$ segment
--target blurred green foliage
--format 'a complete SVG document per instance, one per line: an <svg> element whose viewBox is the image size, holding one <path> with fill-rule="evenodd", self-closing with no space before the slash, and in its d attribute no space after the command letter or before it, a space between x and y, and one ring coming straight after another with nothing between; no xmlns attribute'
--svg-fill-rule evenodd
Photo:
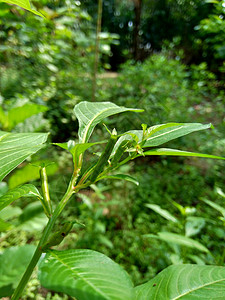
<svg viewBox="0 0 225 300"><path fill-rule="evenodd" d="M134 14L132 1L104 1L103 14L103 31L101 35L101 69L110 67L118 72L111 77L107 72L98 77L96 97L97 101L109 101L128 107L144 108L146 113L129 117L119 116L116 123L109 118L105 123L111 128L116 127L118 132L139 127L142 122L150 125L168 122L212 122L216 129L173 142L191 150L219 155L224 155L224 76L224 1L206 4L204 0L192 1L185 0L179 1L162 0L158 1L143 1L143 11L140 34L140 44L143 57L150 56L142 62L134 62L132 58ZM224 246L224 220L219 212L201 199L207 199L224 207L224 199L215 188L224 189L223 175L224 169L223 163L199 159L167 158L141 158L123 171L134 175L140 183L138 187L127 182L105 181L105 185L99 184L72 199L62 217L72 221L76 218L86 227L76 224L71 235L67 236L59 248L90 248L105 253L122 265L132 276L135 284L144 282L172 263L223 264L225 254L221 250ZM16 7L0 3L0 129L22 132L50 131L53 142L64 142L77 136L78 125L71 112L73 106L81 100L91 100L91 94L95 36L96 4L92 1L70 1L58 0L53 2L43 1L33 1L34 6L46 16L44 20ZM46 222L41 206L37 203L21 199L7 211L1 213L1 226L5 225L0 237L2 253L5 248L37 241ZM56 175L56 165L51 169L50 192L55 204L64 192L72 166L69 153L51 148L40 153L40 160L56 161L59 169ZM211 253L201 253L197 250L163 242L159 240L143 238L145 234L156 234L163 231L189 235L206 246ZM35 180L40 187L37 174L30 170L35 167L26 164L0 184L0 194L5 193L9 185L19 177L27 181ZM34 276L23 299L67 299L67 297L39 290L38 281ZM145 204L154 204L167 211L179 221L177 225L149 209ZM96 134L105 135L99 128ZM23 175L27 168L27 178ZM121 37L118 46L118 33Z"/></svg>

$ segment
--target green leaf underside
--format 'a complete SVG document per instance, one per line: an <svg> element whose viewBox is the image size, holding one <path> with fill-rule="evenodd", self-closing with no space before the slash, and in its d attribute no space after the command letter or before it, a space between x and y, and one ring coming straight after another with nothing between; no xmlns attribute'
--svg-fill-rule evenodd
<svg viewBox="0 0 225 300"><path fill-rule="evenodd" d="M197 153L185 151L178 150L174 149L164 148L158 148L160 149L149 150L145 152L144 151L144 155L150 155L148 156L154 155L158 155L175 156L180 156L197 157L209 158L216 159L221 159L225 160L225 158L223 157L212 155Z"/></svg>
<svg viewBox="0 0 225 300"><path fill-rule="evenodd" d="M153 204L147 204L149 203L145 204L145 206L151 209L166 219L175 223L178 223L178 220L166 210L162 209L160 206Z"/></svg>
<svg viewBox="0 0 225 300"><path fill-rule="evenodd" d="M125 180L131 182L137 185L139 185L139 183L136 179L129 175L123 174L117 174L113 175L108 175L100 177L98 180L105 179L117 179L122 180L120 179Z"/></svg>
<svg viewBox="0 0 225 300"><path fill-rule="evenodd" d="M132 283L129 276L121 267L106 256L95 251L89 250L81 250L77 250L55 251L51 250L45 259L41 264L40 267L39 277L42 285L46 288L54 290L54 291L63 292L80 300L122 300L127 299L131 300L134 299L134 291Z"/></svg>
<svg viewBox="0 0 225 300"><path fill-rule="evenodd" d="M211 124L189 123L169 123L165 124L162 124L153 126L147 129L150 133L150 135L142 147L155 147L168 142L177 138L184 136L193 132L210 128L213 128ZM113 153L114 152L116 151L122 141L127 139L131 141L132 138L128 133L120 138L115 146ZM133 134L137 136L140 143L142 140L143 134L143 130L134 130L126 132Z"/></svg>
<svg viewBox="0 0 225 300"><path fill-rule="evenodd" d="M31 155L35 153L43 147L43 145L47 139L48 133L26 133L28 134L20 133L11 133L0 131L0 181L9 173L27 158Z"/></svg>
<svg viewBox="0 0 225 300"><path fill-rule="evenodd" d="M27 184L25 185L24 185L8 191L6 194L1 197L0 198L0 210L1 210L10 204L17 199L21 197L27 197L27 196L31 197L35 197L42 198L42 197L36 187L31 184Z"/></svg>
<svg viewBox="0 0 225 300"><path fill-rule="evenodd" d="M172 300L179 299L185 300L198 299L206 300L207 299L221 300L224 299L225 291L225 267L216 266L184 265L172 265L164 270L160 273L153 279L146 283L136 287L135 289L136 295L136 300L164 300L168 299Z"/></svg>
<svg viewBox="0 0 225 300"><path fill-rule="evenodd" d="M80 143L86 143L89 139L96 125L102 121L104 119L109 116L128 111L138 112L142 112L144 110L139 109L135 109L122 107L116 105L116 104L108 102L99 102L95 103L84 101L76 105L74 109L74 112L79 122L79 132L78 130L79 139Z"/></svg>
<svg viewBox="0 0 225 300"><path fill-rule="evenodd" d="M4 2L8 4L12 4L17 5L33 13L42 17L44 16L39 12L31 8L31 6L29 0L0 0L0 2Z"/></svg>
<svg viewBox="0 0 225 300"><path fill-rule="evenodd" d="M157 232L158 235L150 234L145 234L144 237L149 238L155 238L164 241L168 243L172 243L183 246L196 249L200 251L208 253L209 251L206 247L199 242L192 239L188 237L181 235L169 232Z"/></svg>

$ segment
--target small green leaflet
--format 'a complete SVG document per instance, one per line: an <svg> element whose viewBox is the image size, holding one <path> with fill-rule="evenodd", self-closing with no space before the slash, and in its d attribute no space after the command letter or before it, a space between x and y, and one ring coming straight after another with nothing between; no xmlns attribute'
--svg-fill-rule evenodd
<svg viewBox="0 0 225 300"><path fill-rule="evenodd" d="M145 206L151 209L166 219L175 223L178 223L178 221L174 216L170 214L170 212L164 209L163 209L159 206L155 204L151 204L147 203L146 205L145 203Z"/></svg>
<svg viewBox="0 0 225 300"><path fill-rule="evenodd" d="M197 241L194 240L188 237L173 233L169 232L158 232L157 235L151 234L145 234L144 237L149 238L154 238L159 239L168 243L172 243L187 247L196 249L200 251L208 253L209 251L206 247Z"/></svg>
<svg viewBox="0 0 225 300"><path fill-rule="evenodd" d="M0 0L0 2L4 2L8 4L12 4L20 6L20 7L29 11L39 16L44 17L41 13L31 8L31 5L29 0Z"/></svg>
<svg viewBox="0 0 225 300"><path fill-rule="evenodd" d="M109 116L128 111L136 112L140 112L144 111L140 109L136 109L121 107L116 105L116 104L109 102L99 102L95 103L84 101L76 105L74 109L74 112L79 122L79 129L78 133L79 137L79 142L82 143L87 143L96 125L102 121L104 119Z"/></svg>
<svg viewBox="0 0 225 300"><path fill-rule="evenodd" d="M28 184L21 186L14 189L10 190L4 195L0 197L0 210L1 210L10 204L17 199L21 197L35 197L42 198L42 197L36 187L31 184Z"/></svg>

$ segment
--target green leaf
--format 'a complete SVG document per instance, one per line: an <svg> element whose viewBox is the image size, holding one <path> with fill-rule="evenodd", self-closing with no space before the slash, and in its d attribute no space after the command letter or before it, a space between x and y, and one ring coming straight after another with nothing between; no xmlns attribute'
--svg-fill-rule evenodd
<svg viewBox="0 0 225 300"><path fill-rule="evenodd" d="M166 210L161 208L160 206L154 204L150 204L149 203L145 204L145 206L151 209L157 213L159 214L166 219L175 223L178 223L178 221L174 216L170 214L170 212Z"/></svg>
<svg viewBox="0 0 225 300"><path fill-rule="evenodd" d="M0 218L5 221L12 219L18 216L22 213L22 209L20 207L16 206L10 206L12 205L5 207L4 209L0 211Z"/></svg>
<svg viewBox="0 0 225 300"><path fill-rule="evenodd" d="M57 172L58 168L58 165L50 160L38 160L40 161L35 161L30 164L25 165L24 167L16 170L13 173L10 177L8 182L9 188L14 188L20 185L40 178L39 170L38 166L44 165L48 166L46 167L47 175L49 176L53 175Z"/></svg>
<svg viewBox="0 0 225 300"><path fill-rule="evenodd" d="M190 216L185 220L187 220L185 226L185 235L188 237L193 236L199 233L201 230L205 225L205 219L203 218L191 216Z"/></svg>
<svg viewBox="0 0 225 300"><path fill-rule="evenodd" d="M191 152L178 150L174 149L164 148L158 148L160 149L149 150L145 152L144 151L144 155L159 155L176 156L180 156L197 157L209 158L216 159L220 159L225 160L225 158L213 155L204 154Z"/></svg>
<svg viewBox="0 0 225 300"><path fill-rule="evenodd" d="M70 141L66 143L53 143L53 144L58 146L64 149L69 151L72 155L75 166L77 166L79 158L80 155L84 153L87 149L95 145L100 144L106 143L108 141L102 141L91 143L80 143L73 146L73 141Z"/></svg>
<svg viewBox="0 0 225 300"><path fill-rule="evenodd" d="M194 240L188 237L173 233L167 232L157 232L158 235L148 234L144 235L144 237L150 238L154 238L159 239L168 243L172 243L196 249L200 251L208 253L209 251L206 247L197 241Z"/></svg>
<svg viewBox="0 0 225 300"><path fill-rule="evenodd" d="M142 112L144 110L139 109L135 109L122 107L116 105L116 104L109 102L99 102L95 103L83 101L76 105L74 109L74 112L79 122L79 132L78 130L79 139L80 143L86 143L89 139L96 125L102 121L105 118L112 115L128 111L138 112Z"/></svg>
<svg viewBox="0 0 225 300"><path fill-rule="evenodd" d="M100 177L99 180L104 179L114 179L125 180L133 183L137 185L139 185L139 183L136 179L129 175L123 174L117 174L113 175L108 175Z"/></svg>
<svg viewBox="0 0 225 300"><path fill-rule="evenodd" d="M2 255L0 255L0 279L1 277L0 284L0 297L6 296L10 296L12 293L12 289L16 287L28 265L35 250L35 246L31 245L26 245L24 246L18 246L9 248L4 251ZM7 287L7 290L6 288L3 295L3 287Z"/></svg>
<svg viewBox="0 0 225 300"><path fill-rule="evenodd" d="M21 133L11 133L0 131L0 181L9 173L27 158L31 155L35 153L42 148L47 139L48 133L29 133L25 134Z"/></svg>
<svg viewBox="0 0 225 300"><path fill-rule="evenodd" d="M148 133L145 141L142 147L153 147L158 146L165 143L169 141L186 135L193 132L210 128L214 128L211 124L189 123L168 123L166 124L155 125L151 127L150 126L147 130L147 134ZM123 140L130 140L132 139L131 135L134 135L139 142L141 142L143 138L143 130L131 130L133 131L128 131L127 134L126 134L119 138L118 142L117 143L114 148L114 153Z"/></svg>
<svg viewBox="0 0 225 300"><path fill-rule="evenodd" d="M213 128L212 124L208 124L192 123L185 123L181 124L175 123L168 124L158 125L160 130L157 130L149 137L144 145L144 147L154 147L165 143L171 140L184 136L193 132L210 128ZM163 125L172 125L167 127L163 127Z"/></svg>
<svg viewBox="0 0 225 300"><path fill-rule="evenodd" d="M12 108L6 115L7 119L3 125L4 127L5 128L10 131L11 130L18 124L22 122L28 118L32 116L41 112L44 112L49 109L45 106L36 104L31 104L27 103L22 106Z"/></svg>
<svg viewBox="0 0 225 300"><path fill-rule="evenodd" d="M8 4L14 4L19 6L39 16L44 17L41 13L31 8L31 6L29 0L0 0L0 2L4 2Z"/></svg>
<svg viewBox="0 0 225 300"><path fill-rule="evenodd" d="M9 223L4 221L1 219L0 220L0 232L3 232L8 230L12 228L13 227L12 224Z"/></svg>
<svg viewBox="0 0 225 300"><path fill-rule="evenodd" d="M200 199L210 206L215 209L222 214L222 215L225 219L225 208L224 208L221 206L209 200L205 199Z"/></svg>
<svg viewBox="0 0 225 300"><path fill-rule="evenodd" d="M17 199L21 197L35 197L42 198L42 197L36 187L30 184L27 184L8 191L6 194L1 197L0 198L0 210L1 210L10 204Z"/></svg>
<svg viewBox="0 0 225 300"><path fill-rule="evenodd" d="M209 299L220 300L224 299L225 291L225 267L215 266L191 265L172 265L167 268L161 272L153 279L146 283L136 287L135 289L136 295L136 300L142 300L146 299L151 300L155 299L160 300L170 299L171 300L180 299L184 300L193 299Z"/></svg>
<svg viewBox="0 0 225 300"><path fill-rule="evenodd" d="M50 251L45 260L41 262L39 277L43 287L59 292L63 292L80 300L85 300L89 299L94 300L122 300L127 299L131 300L134 299L134 292L133 285L129 276L121 267L106 256L95 251L83 249L82 250L78 249L79 250L54 251Z"/></svg>

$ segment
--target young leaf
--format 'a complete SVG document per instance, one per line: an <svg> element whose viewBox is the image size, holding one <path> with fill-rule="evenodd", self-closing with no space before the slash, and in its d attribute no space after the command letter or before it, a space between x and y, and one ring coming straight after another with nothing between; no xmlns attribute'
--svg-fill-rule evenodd
<svg viewBox="0 0 225 300"><path fill-rule="evenodd" d="M142 112L144 110L139 109L135 109L122 107L116 105L116 104L109 102L99 102L95 103L84 101L76 105L74 109L74 112L79 122L79 129L78 133L79 137L79 142L82 143L86 143L89 139L96 125L102 121L105 118L112 115L128 111L138 112Z"/></svg>
<svg viewBox="0 0 225 300"><path fill-rule="evenodd" d="M33 197L42 198L42 197L36 187L31 184L27 184L22 186L21 186L8 191L6 194L0 197L0 210L1 210L10 204L17 199L21 197Z"/></svg>
<svg viewBox="0 0 225 300"><path fill-rule="evenodd" d="M11 133L0 131L0 181L9 173L27 158L31 155L35 153L42 148L47 139L48 133L29 133L25 134L21 133Z"/></svg>
<svg viewBox="0 0 225 300"><path fill-rule="evenodd" d="M150 204L149 203L145 204L145 206L151 209L157 213L159 214L166 219L175 223L178 223L178 221L174 216L170 214L170 212L166 210L161 208L160 206L154 204Z"/></svg>
<svg viewBox="0 0 225 300"><path fill-rule="evenodd" d="M150 238L154 238L159 239L168 243L172 243L196 249L200 251L208 253L209 251L206 247L197 241L194 240L185 236L180 235L178 234L167 232L158 232L158 235L148 234L144 235L144 237Z"/></svg>
<svg viewBox="0 0 225 300"><path fill-rule="evenodd" d="M144 155L159 155L176 156L180 156L197 157L209 158L216 159L220 159L225 160L225 158L213 155L204 154L191 152L178 150L174 149L162 148L158 148L160 149L149 150L145 152L144 151Z"/></svg>
<svg viewBox="0 0 225 300"><path fill-rule="evenodd" d="M89 299L94 300L107 300L105 299L115 300L134 299L134 292L133 285L129 276L121 267L106 256L95 251L83 249L79 249L77 250L56 251L51 250L42 262L40 266L39 278L43 287L56 291L67 293L67 294L80 300L85 300Z"/></svg>
<svg viewBox="0 0 225 300"><path fill-rule="evenodd" d="M14 4L19 6L39 16L44 17L41 13L31 8L31 6L29 0L0 0L0 2L4 2L10 4Z"/></svg>
<svg viewBox="0 0 225 300"><path fill-rule="evenodd" d="M139 286L135 287L136 296L135 300L152 299L162 300L169 299L215 299L220 300L224 299L225 291L225 267L215 266L210 266L183 264L185 265L173 265L168 267L161 272L154 278L148 282Z"/></svg>

